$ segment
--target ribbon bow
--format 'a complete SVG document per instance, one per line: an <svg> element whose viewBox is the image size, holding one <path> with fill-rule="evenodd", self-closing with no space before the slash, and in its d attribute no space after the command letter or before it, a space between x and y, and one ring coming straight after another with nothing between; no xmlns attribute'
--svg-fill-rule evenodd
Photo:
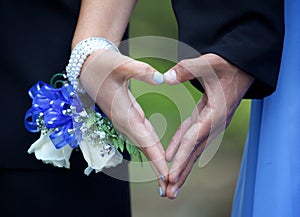
<svg viewBox="0 0 300 217"><path fill-rule="evenodd" d="M66 83L60 88L54 88L48 84L40 81L30 88L28 93L32 100L32 107L25 113L25 126L27 130L34 133L45 130L49 130L53 131L49 137L57 149L63 148L67 144L73 148L79 147L78 146L82 136L80 129L82 122L80 113L85 112L79 98L72 86Z"/></svg>

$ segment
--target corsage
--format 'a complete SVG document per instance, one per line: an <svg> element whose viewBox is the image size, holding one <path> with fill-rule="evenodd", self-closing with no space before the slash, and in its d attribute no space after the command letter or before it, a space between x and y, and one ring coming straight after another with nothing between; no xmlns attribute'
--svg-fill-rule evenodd
<svg viewBox="0 0 300 217"><path fill-rule="evenodd" d="M34 133L40 133L40 138L32 144L27 153L34 153L37 159L58 167L70 168L70 158L71 154L74 149L80 149L87 164L84 174L89 175L93 170L100 173L103 169L116 166L122 162L123 158L121 153L126 149L129 154L135 155L142 160L141 152L136 146L132 144L120 133L115 129L111 122L101 110L97 106L85 105L81 99L83 97L88 97L78 83L81 67L88 55L89 55L97 49L110 49L115 51L119 51L111 42L105 39L97 37L92 37L81 42L73 49L69 63L66 69L66 73L56 74L51 79L49 84L42 81L37 82L34 86L29 89L29 95L32 100L32 105L25 115L25 126L28 131Z"/></svg>

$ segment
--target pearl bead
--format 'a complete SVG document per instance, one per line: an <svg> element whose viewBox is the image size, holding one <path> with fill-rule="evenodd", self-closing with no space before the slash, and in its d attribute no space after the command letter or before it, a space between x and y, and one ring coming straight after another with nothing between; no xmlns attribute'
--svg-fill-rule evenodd
<svg viewBox="0 0 300 217"><path fill-rule="evenodd" d="M80 76L80 73L82 66L88 55L92 54L95 50L101 49L112 50L116 52L119 52L118 48L110 41L104 38L98 37L92 37L84 40L78 43L72 51L70 57L69 63L66 67L67 77L71 84L75 89L77 91L81 93L82 93L86 92L84 90L80 88L77 78Z"/></svg>

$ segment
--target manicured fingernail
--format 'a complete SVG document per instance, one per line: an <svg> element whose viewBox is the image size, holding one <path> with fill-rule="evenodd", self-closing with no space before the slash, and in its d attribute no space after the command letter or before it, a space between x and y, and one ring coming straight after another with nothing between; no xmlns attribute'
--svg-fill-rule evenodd
<svg viewBox="0 0 300 217"><path fill-rule="evenodd" d="M165 177L162 175L160 175L161 180L164 182L165 182Z"/></svg>
<svg viewBox="0 0 300 217"><path fill-rule="evenodd" d="M162 73L155 71L157 72L154 72L153 78L155 82L158 82L156 83L160 84L164 82L164 78L163 74L160 74Z"/></svg>
<svg viewBox="0 0 300 217"><path fill-rule="evenodd" d="M164 79L167 81L171 82L175 81L177 76L175 70L174 71L173 69L169 71L164 74Z"/></svg>
<svg viewBox="0 0 300 217"><path fill-rule="evenodd" d="M179 190L177 190L174 195L175 199L177 197L178 191Z"/></svg>
<svg viewBox="0 0 300 217"><path fill-rule="evenodd" d="M159 192L161 198L163 194L162 189L163 188L159 187Z"/></svg>

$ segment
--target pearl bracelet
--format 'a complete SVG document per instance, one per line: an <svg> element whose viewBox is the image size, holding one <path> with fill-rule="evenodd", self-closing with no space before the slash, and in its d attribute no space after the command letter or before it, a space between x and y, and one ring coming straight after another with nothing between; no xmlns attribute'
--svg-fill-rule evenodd
<svg viewBox="0 0 300 217"><path fill-rule="evenodd" d="M93 53L95 51L99 49L110 50L117 52L119 52L118 48L110 41L104 38L98 37L92 37L83 40L77 44L73 50L72 50L69 62L67 66L66 67L66 74L69 81L75 90L80 93L84 93L85 91L80 86L78 79L79 78L82 66L87 57Z"/></svg>

